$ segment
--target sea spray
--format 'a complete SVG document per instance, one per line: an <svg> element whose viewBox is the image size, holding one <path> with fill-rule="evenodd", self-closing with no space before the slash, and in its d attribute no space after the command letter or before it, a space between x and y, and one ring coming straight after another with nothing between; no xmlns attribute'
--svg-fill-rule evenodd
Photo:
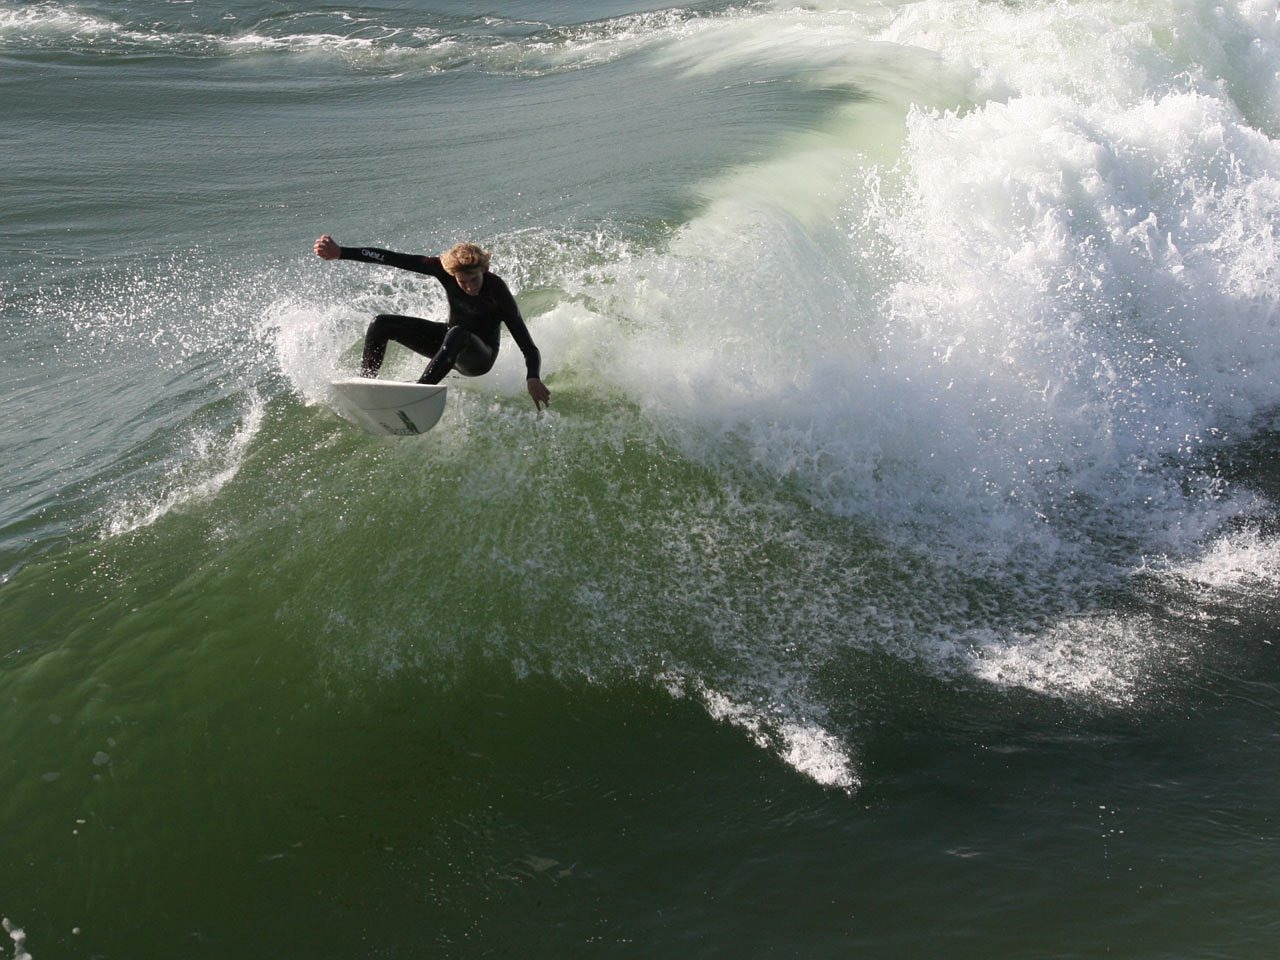
<svg viewBox="0 0 1280 960"><path fill-rule="evenodd" d="M16 926L6 916L0 924L13 942L13 960L33 960L32 956L26 949L26 935L24 930Z"/></svg>

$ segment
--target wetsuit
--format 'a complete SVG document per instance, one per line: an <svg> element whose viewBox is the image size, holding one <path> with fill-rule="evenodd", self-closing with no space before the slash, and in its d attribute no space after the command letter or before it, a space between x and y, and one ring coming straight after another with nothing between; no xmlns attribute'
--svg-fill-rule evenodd
<svg viewBox="0 0 1280 960"><path fill-rule="evenodd" d="M401 315L382 314L375 317L366 334L361 371L362 376L375 377L382 364L388 342L393 340L417 352L432 358L418 382L436 384L454 367L463 376L480 376L492 368L498 355L501 325L505 324L523 354L529 379L539 379L540 354L531 337L510 291L501 278L486 270L479 294L469 296L443 267L439 257L419 256L366 247L358 248L340 247L340 258L390 266L432 276L443 285L449 307L448 323Z"/></svg>

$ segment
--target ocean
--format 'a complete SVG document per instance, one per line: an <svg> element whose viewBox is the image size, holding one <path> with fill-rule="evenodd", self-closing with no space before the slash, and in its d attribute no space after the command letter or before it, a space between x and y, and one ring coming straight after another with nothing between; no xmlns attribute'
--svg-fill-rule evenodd
<svg viewBox="0 0 1280 960"><path fill-rule="evenodd" d="M1280 948L1280 13L1276 0L963 0L359 2L0 0L0 884L1 954L18 960L231 958L1127 958L1272 958ZM511 339L486 377L450 377L449 408L433 433L409 439L368 436L338 416L328 384L356 372L364 328L377 312L443 317L440 285L417 274L311 255L323 233L343 244L434 255L463 239L489 247L540 348L552 407L535 410ZM393 347L383 375L414 380L425 360Z"/></svg>

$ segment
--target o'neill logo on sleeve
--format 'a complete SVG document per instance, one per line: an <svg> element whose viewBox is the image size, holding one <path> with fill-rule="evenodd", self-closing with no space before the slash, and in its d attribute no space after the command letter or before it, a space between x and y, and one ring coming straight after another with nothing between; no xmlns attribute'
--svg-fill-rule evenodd
<svg viewBox="0 0 1280 960"><path fill-rule="evenodd" d="M362 256L380 262L385 262L384 256L379 251L367 249L362 249L361 252Z"/></svg>

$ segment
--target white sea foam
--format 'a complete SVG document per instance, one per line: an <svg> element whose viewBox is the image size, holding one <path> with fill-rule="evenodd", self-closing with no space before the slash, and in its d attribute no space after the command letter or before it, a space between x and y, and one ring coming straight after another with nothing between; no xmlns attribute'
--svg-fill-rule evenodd
<svg viewBox="0 0 1280 960"><path fill-rule="evenodd" d="M335 379L353 376L356 368L351 362L344 362L344 352L350 345L352 331L349 307L321 309L305 304L283 301L273 306L263 321L273 329L271 337L279 366L305 400L311 403L327 403L330 399L330 384Z"/></svg>
<svg viewBox="0 0 1280 960"><path fill-rule="evenodd" d="M149 526L179 508L214 498L238 473L253 439L257 436L265 416L265 404L257 394L250 394L242 417L229 433L201 428L194 429L189 436L187 448L172 471L153 482L150 488L137 491L113 506L104 528L105 536L116 536Z"/></svg>
<svg viewBox="0 0 1280 960"><path fill-rule="evenodd" d="M703 703L712 718L742 729L758 747L777 752L782 760L799 772L823 786L848 791L856 790L860 783L853 760L845 743L819 725L808 721L788 720L781 721L769 711L750 707L702 683L670 675L660 678L674 696L681 697L691 694Z"/></svg>
<svg viewBox="0 0 1280 960"><path fill-rule="evenodd" d="M0 43L20 48L59 47L84 53L137 52L211 57L267 54L333 57L358 70L396 69L428 73L469 68L497 74L536 76L597 66L652 49L720 18L702 16L680 8L629 14L569 26L486 15L460 21L451 17L432 22L429 14L399 16L337 11L292 12L245 23L231 14L203 29L176 29L168 23L133 23L50 1L12 8L0 7Z"/></svg>
<svg viewBox="0 0 1280 960"><path fill-rule="evenodd" d="M54 2L42 2L34 4L0 8L0 46L21 49L52 47L99 53L147 51L187 51L210 47L209 38L200 34L173 32L160 27L126 24L99 14L87 12L75 6Z"/></svg>
<svg viewBox="0 0 1280 960"><path fill-rule="evenodd" d="M10 42L33 38L38 35L53 36L78 36L99 37L120 33L120 27L111 21L55 3L37 3L0 9L0 38Z"/></svg>
<svg viewBox="0 0 1280 960"><path fill-rule="evenodd" d="M991 70L1034 63L1035 84L1003 73L988 85L1010 94L960 113L911 112L902 164L868 182L859 171L859 114L836 116L824 144L800 143L765 166L710 187L714 203L641 273L665 279L661 291L643 281L631 292L637 316L666 341L618 358L621 376L634 369L630 389L680 415L758 424L766 406L781 429L751 440L766 462L786 469L825 448L824 465L894 460L949 498L1016 494L1043 513L1065 496L1099 495L1115 503L1117 470L1136 486L1121 493L1139 504L1165 499L1170 478L1151 463L1167 456L1183 458L1273 404L1278 360L1269 346L1275 314L1280 148L1241 118L1232 103L1197 88L1147 95L1153 72L1170 85L1180 64L1147 67L1141 84L1083 94L1070 84L1081 72L1067 52L1055 62L1040 50L1049 17L1062 45L1105 50L1122 65L1160 58L1150 34L1092 12L1077 24L1068 9L915 4L881 34L919 43L933 36L915 20L931 11L947 18L948 55ZM877 267L886 282L879 292L854 282L867 249L890 261ZM854 482L839 509L899 492ZM779 324L787 321L799 335L778 351ZM957 6L974 18L968 31L955 22ZM815 223L813 211L826 208L830 219ZM1091 83L1111 75L1090 70Z"/></svg>
<svg viewBox="0 0 1280 960"><path fill-rule="evenodd" d="M0 925L12 940L13 946L13 960L33 960L32 954L26 950L26 932L14 924L6 917L0 920Z"/></svg>
<svg viewBox="0 0 1280 960"><path fill-rule="evenodd" d="M1218 590L1255 595L1269 603L1275 602L1275 586L1280 580L1280 544L1272 537L1264 537L1256 528L1226 533L1213 539L1203 552L1183 562L1173 564L1167 568L1157 563L1156 568L1174 576Z"/></svg>

